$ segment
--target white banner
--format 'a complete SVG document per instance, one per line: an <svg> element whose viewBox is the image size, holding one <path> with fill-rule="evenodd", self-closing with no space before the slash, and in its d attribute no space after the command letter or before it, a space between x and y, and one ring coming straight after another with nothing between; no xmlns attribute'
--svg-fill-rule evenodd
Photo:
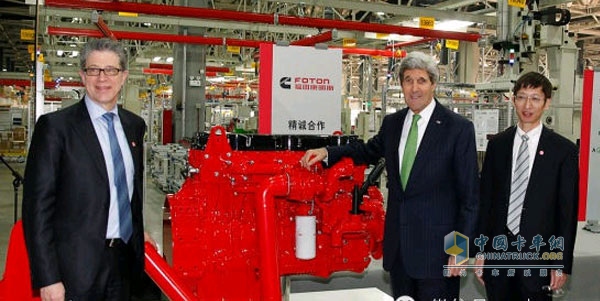
<svg viewBox="0 0 600 301"><path fill-rule="evenodd" d="M271 101L270 112L260 112L263 108L268 109L269 106L260 105L259 112L259 118L271 118L270 134L313 135L329 135L341 129L341 94L342 72L342 51L338 49L316 49L312 47L290 46L280 46L272 45L271 99L263 99L262 87L267 87L263 81L263 70L261 70L261 95L260 102ZM264 59L261 48L261 67L264 67L262 60ZM263 129L259 132L269 133Z"/></svg>
<svg viewBox="0 0 600 301"><path fill-rule="evenodd" d="M487 136L490 134L497 134L499 125L498 126L499 112L497 109L475 109L473 116L473 121L475 129L476 141L476 145L477 151L486 151L488 141Z"/></svg>
<svg viewBox="0 0 600 301"><path fill-rule="evenodd" d="M600 185L597 184L597 179L600 178L600 72L595 71L593 81L593 90L591 104L591 122L589 136L590 145L589 154L588 170L587 201L587 211L586 220L600 220Z"/></svg>

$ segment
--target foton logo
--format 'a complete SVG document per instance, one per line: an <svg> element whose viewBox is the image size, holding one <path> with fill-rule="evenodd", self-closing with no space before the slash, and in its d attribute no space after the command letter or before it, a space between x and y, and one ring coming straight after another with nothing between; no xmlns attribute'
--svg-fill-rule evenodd
<svg viewBox="0 0 600 301"><path fill-rule="evenodd" d="M293 88L296 90L324 91L334 91L334 86L330 82L330 78L306 77L293 77ZM280 87L284 89L292 89L292 77L282 77L279 81Z"/></svg>
<svg viewBox="0 0 600 301"><path fill-rule="evenodd" d="M285 89L291 89L291 77L282 77L279 82L280 82L280 86Z"/></svg>

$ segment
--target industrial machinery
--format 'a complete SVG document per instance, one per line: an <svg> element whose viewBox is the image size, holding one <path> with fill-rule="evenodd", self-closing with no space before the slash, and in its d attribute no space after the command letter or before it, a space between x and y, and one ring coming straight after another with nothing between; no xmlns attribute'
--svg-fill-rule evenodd
<svg viewBox="0 0 600 301"><path fill-rule="evenodd" d="M167 197L171 213L173 270L185 283L185 289L199 300L282 300L281 276L297 274L308 274L325 277L336 271L362 272L373 258L381 258L384 214L382 194L374 187L369 187L371 182L381 174L383 164L374 170L367 183L363 184L365 166L357 166L345 159L327 170L318 165L309 171L300 166L299 161L306 149L347 143L356 138L345 136L318 137L312 136L278 136L227 134L223 127L214 127L209 135L200 134L189 153L188 178L178 193Z"/></svg>
<svg viewBox="0 0 600 301"><path fill-rule="evenodd" d="M576 99L576 77L578 66L578 48L567 26L571 19L570 11L566 9L540 6L538 1L527 1L522 3L524 7L517 7L505 1L499 1L497 11L497 26L496 37L491 37L487 40L499 54L496 78L476 84L476 89L481 103L502 104L510 105L511 92L515 82L521 74L531 71L541 72L547 76L553 84L554 88L551 105L543 120L545 125L554 129L563 135L573 140L577 139L577 129L573 118L574 109L578 107L575 103L581 99ZM512 114L506 114L507 125L502 124L501 129L514 124ZM508 112L512 112L510 106ZM483 39L480 43L485 44Z"/></svg>
<svg viewBox="0 0 600 301"><path fill-rule="evenodd" d="M373 258L379 259L382 255L384 215L382 194L373 184L379 177L383 169L383 162L376 166L364 182L366 166L354 165L350 159L344 159L328 169L317 164L310 170L301 167L299 161L306 149L350 143L356 136L276 136L231 134L220 126L212 129L210 134L199 134L188 155L189 163L186 180L177 194L168 195L172 230L172 265L168 264L150 244L146 242L146 272L170 300L282 300L282 276L304 274L326 277L337 271L363 272ZM0 300L37 300L31 290L22 231L18 222L11 237L6 272L0 284Z"/></svg>

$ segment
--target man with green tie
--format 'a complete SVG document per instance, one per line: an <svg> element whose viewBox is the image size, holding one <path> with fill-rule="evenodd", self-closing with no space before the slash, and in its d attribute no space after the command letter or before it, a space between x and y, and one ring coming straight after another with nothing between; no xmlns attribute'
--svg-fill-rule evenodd
<svg viewBox="0 0 600 301"><path fill-rule="evenodd" d="M471 122L447 109L433 97L439 73L435 60L431 56L418 52L413 52L403 59L399 67L400 80L407 108L386 116L378 133L366 143L358 142L342 146L308 150L300 162L307 168L318 162L325 160L330 167L343 157L350 157L358 164L375 164L381 157L385 158L388 181L388 193L383 252L383 268L389 272L394 299L407 295L417 300L430 300L437 299L458 300L460 283L459 268L444 269L445 264L454 266L455 258L446 254L444 248L444 237L455 230L469 238L474 234L478 205L478 172L474 128Z"/></svg>

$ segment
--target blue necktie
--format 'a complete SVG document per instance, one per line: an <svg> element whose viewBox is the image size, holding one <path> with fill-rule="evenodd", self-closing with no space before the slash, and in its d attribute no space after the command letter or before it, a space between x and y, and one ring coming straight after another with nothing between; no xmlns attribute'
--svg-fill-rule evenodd
<svg viewBox="0 0 600 301"><path fill-rule="evenodd" d="M105 113L102 117L107 121L109 138L113 164L114 172L114 181L116 186L117 192L119 219L120 237L124 242L128 242L132 234L132 221L127 182L125 170L125 165L114 127L114 121L113 123L114 113Z"/></svg>

